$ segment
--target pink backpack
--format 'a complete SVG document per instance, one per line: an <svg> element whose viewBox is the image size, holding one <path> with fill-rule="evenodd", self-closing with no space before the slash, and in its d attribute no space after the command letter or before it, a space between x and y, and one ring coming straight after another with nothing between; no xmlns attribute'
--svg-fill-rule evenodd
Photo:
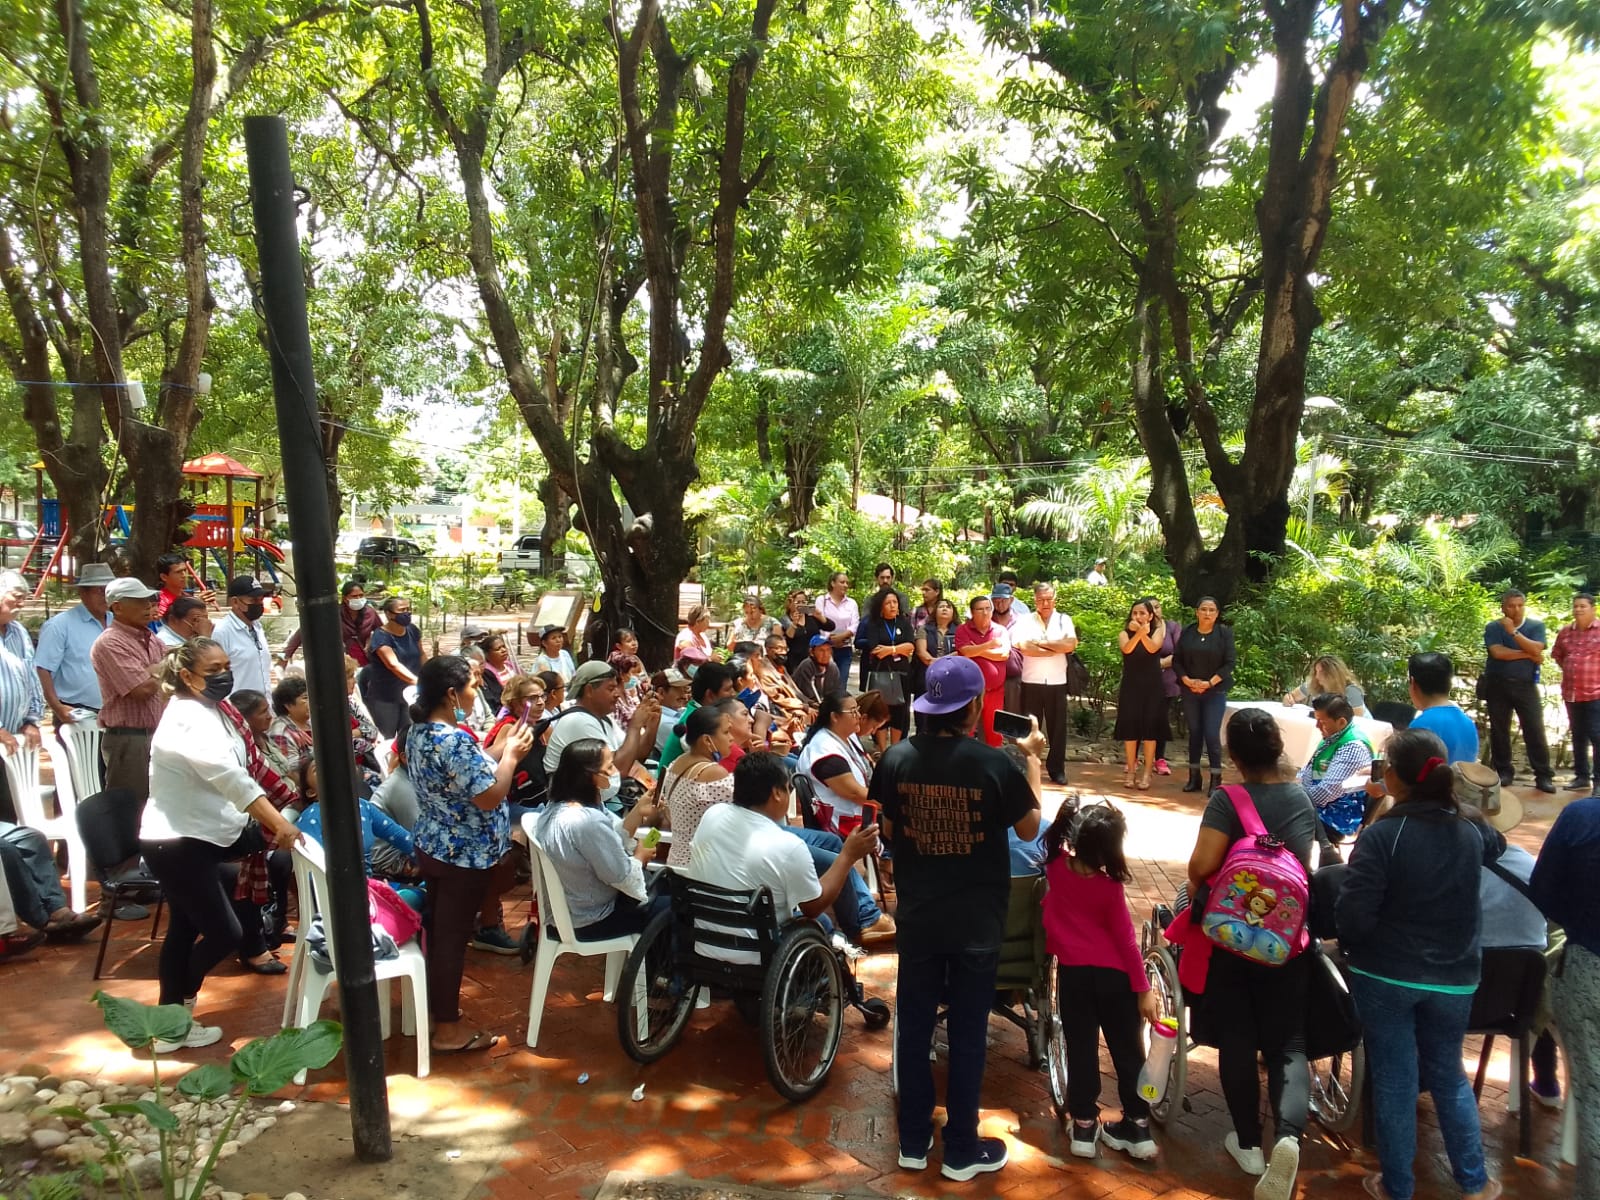
<svg viewBox="0 0 1600 1200"><path fill-rule="evenodd" d="M1241 785L1224 787L1246 833L1232 845L1218 873L1209 881L1210 889L1201 924L1205 935L1215 944L1239 956L1268 965L1281 965L1302 952L1308 944L1307 918L1309 899L1308 875L1302 862L1282 842L1268 834L1248 793Z"/></svg>

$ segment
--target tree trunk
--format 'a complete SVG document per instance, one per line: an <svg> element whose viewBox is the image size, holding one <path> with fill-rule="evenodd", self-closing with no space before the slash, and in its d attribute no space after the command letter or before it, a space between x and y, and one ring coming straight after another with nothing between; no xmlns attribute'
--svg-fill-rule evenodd
<svg viewBox="0 0 1600 1200"><path fill-rule="evenodd" d="M821 466L815 447L807 441L785 435L782 439L782 447L789 499L789 531L795 534L809 525L816 507L816 492L820 482Z"/></svg>
<svg viewBox="0 0 1600 1200"><path fill-rule="evenodd" d="M540 558L540 574L558 577L566 568L563 540L572 527L571 512L573 500L561 487L553 475L548 475L539 483L538 494L544 514L544 522L539 536Z"/></svg>
<svg viewBox="0 0 1600 1200"><path fill-rule="evenodd" d="M333 413L325 409L320 413L321 455L330 509L331 526L334 531L338 530L343 510L343 495L339 479L339 453L347 431L343 423L337 420Z"/></svg>

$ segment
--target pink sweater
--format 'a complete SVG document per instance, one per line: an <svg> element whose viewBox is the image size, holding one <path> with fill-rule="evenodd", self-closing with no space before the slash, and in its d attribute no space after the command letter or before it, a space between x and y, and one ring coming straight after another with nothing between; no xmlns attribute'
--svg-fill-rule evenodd
<svg viewBox="0 0 1600 1200"><path fill-rule="evenodd" d="M1084 876L1073 870L1069 854L1063 852L1045 868L1048 888L1043 905L1043 917L1048 951L1064 966L1091 966L1115 969L1127 972L1133 992L1143 992L1149 988L1133 924L1128 910L1123 886L1102 873Z"/></svg>

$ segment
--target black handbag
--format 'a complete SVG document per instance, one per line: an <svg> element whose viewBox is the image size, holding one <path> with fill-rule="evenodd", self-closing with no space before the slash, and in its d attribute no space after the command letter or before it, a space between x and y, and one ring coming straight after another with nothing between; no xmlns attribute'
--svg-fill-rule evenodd
<svg viewBox="0 0 1600 1200"><path fill-rule="evenodd" d="M1087 667L1075 651L1066 655L1066 686L1068 694L1076 696L1086 696L1090 691L1090 675Z"/></svg>
<svg viewBox="0 0 1600 1200"><path fill-rule="evenodd" d="M1361 1041L1362 1031L1354 1000L1343 973L1319 946L1315 944L1305 952L1313 958L1309 983L1306 1022L1306 1058L1314 1060L1352 1052Z"/></svg>
<svg viewBox="0 0 1600 1200"><path fill-rule="evenodd" d="M886 704L892 707L906 703L907 699L903 672L889 671L870 671L867 676L867 690L878 692Z"/></svg>

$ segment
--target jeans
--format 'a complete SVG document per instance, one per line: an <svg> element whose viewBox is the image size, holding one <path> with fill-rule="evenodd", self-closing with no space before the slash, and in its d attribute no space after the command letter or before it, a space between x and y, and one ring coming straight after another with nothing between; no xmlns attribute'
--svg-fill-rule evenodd
<svg viewBox="0 0 1600 1200"><path fill-rule="evenodd" d="M1187 765L1192 769L1199 768L1202 740L1210 767L1214 772L1222 769L1221 730L1228 693L1219 687L1197 694L1185 689L1180 697L1185 721L1189 731L1189 737Z"/></svg>
<svg viewBox="0 0 1600 1200"><path fill-rule="evenodd" d="M852 869L847 876L845 888L834 904L834 911L842 932L853 940L858 940L861 930L877 922L882 914L860 873ZM785 826L786 830L807 844L819 878L831 867L842 849L843 841L837 834L824 830L814 830Z"/></svg>
<svg viewBox="0 0 1600 1200"><path fill-rule="evenodd" d="M231 846L223 847L194 838L140 842L140 850L151 872L161 884L170 918L158 965L160 987L159 1004L180 1004L197 995L208 972L242 944L243 929L231 901L230 889L224 886L221 863L234 862L266 847L261 826L251 823Z"/></svg>
<svg viewBox="0 0 1600 1200"><path fill-rule="evenodd" d="M1590 752L1593 747L1596 757L1600 759L1600 699L1567 703L1573 746L1574 776L1580 780L1588 780L1592 778L1590 766Z"/></svg>
<svg viewBox="0 0 1600 1200"><path fill-rule="evenodd" d="M1510 727L1511 716L1514 712L1522 732L1529 765L1537 780L1551 780L1552 772L1543 722L1542 707L1537 685L1530 680L1504 679L1494 675L1483 676L1490 730L1491 764L1499 774L1507 775L1513 772Z"/></svg>
<svg viewBox="0 0 1600 1200"><path fill-rule="evenodd" d="M980 1094L985 1064L988 1015L994 1002L999 949L911 953L901 949L896 996L895 1059L899 1088L898 1129L900 1149L921 1155L932 1138L935 1095L932 1067L929 1058L940 1000L948 1004L947 1023L949 1058L946 1098L947 1121L943 1132L945 1164L967 1165L977 1156Z"/></svg>
<svg viewBox="0 0 1600 1200"><path fill-rule="evenodd" d="M1266 1065L1269 1101L1275 1117L1275 1138L1301 1137L1309 1109L1309 1072L1305 1050L1305 1026L1311 970L1316 966L1314 956L1306 952L1280 966L1267 966L1221 951L1212 954L1204 996L1204 1018L1216 1037L1221 1088L1241 1148L1257 1148L1263 1144L1257 1053Z"/></svg>
<svg viewBox="0 0 1600 1200"><path fill-rule="evenodd" d="M630 896L619 895L612 911L600 920L573 930L578 941L602 941L610 938L642 933L655 916L669 909L671 901L670 894L664 891L652 895L643 903Z"/></svg>
<svg viewBox="0 0 1600 1200"><path fill-rule="evenodd" d="M1102 1032L1116 1072L1123 1117L1141 1121L1149 1117L1149 1104L1138 1094L1138 1082L1145 1055L1140 1041L1141 1019L1138 1010L1138 993L1131 991L1128 973L1120 969L1089 966L1058 967L1063 1028L1068 1058L1068 1111L1074 1120L1087 1122L1098 1119L1101 1084L1098 1049Z"/></svg>
<svg viewBox="0 0 1600 1200"><path fill-rule="evenodd" d="M48 841L42 833L29 827L0 820L0 858L17 915L29 925L42 930L51 914L67 905Z"/></svg>
<svg viewBox="0 0 1600 1200"><path fill-rule="evenodd" d="M841 691L848 691L849 674L853 659L853 647L844 647L834 646L832 662L838 668Z"/></svg>
<svg viewBox="0 0 1600 1200"><path fill-rule="evenodd" d="M1371 1076L1377 1146L1384 1187L1392 1200L1411 1200L1415 1189L1416 1117L1419 1083L1432 1094L1437 1120L1456 1183L1465 1194L1480 1191L1487 1182L1476 1101L1462 1066L1462 1046L1473 997L1399 986L1352 971L1350 984L1364 1030L1367 1063Z"/></svg>

